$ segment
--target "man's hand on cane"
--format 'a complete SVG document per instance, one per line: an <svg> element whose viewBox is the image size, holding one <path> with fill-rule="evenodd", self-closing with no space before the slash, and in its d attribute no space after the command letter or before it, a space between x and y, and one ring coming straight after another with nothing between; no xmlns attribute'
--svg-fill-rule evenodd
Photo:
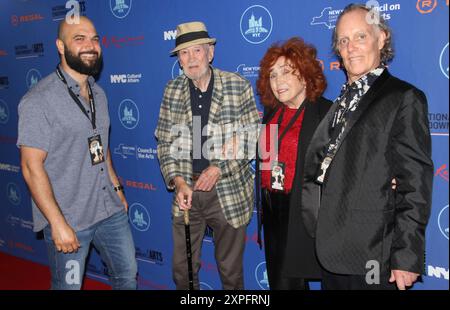
<svg viewBox="0 0 450 310"><path fill-rule="evenodd" d="M192 190L182 177L178 176L174 178L174 181L176 189L176 200L181 211L182 210L189 210L192 206L192 195L193 191Z"/></svg>

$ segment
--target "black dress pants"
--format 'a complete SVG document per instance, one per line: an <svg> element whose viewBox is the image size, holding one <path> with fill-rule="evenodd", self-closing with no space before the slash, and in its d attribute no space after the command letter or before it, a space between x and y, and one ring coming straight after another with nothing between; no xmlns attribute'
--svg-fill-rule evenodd
<svg viewBox="0 0 450 310"><path fill-rule="evenodd" d="M269 192L263 189L263 197L262 201L263 211L264 242L266 261L266 265L270 290L302 290L309 289L308 283L302 278L293 278L282 276L288 229L289 217L289 194Z"/></svg>

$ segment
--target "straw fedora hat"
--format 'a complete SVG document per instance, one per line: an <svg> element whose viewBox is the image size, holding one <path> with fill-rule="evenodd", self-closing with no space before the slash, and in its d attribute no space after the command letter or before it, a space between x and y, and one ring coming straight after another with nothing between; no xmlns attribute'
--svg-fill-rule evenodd
<svg viewBox="0 0 450 310"><path fill-rule="evenodd" d="M194 45L205 44L214 44L216 41L216 39L210 37L205 26L202 22L187 22L189 23L178 24L176 31L177 31L176 38L176 47L169 53L174 54L180 50Z"/></svg>

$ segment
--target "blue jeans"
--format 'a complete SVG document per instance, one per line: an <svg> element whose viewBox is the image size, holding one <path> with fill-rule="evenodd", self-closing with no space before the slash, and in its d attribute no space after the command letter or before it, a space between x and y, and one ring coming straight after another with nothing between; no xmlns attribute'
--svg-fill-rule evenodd
<svg viewBox="0 0 450 310"><path fill-rule="evenodd" d="M128 221L128 217L125 211L121 211L95 224L91 228L76 232L76 234L81 246L77 252L69 253L65 254L57 251L51 236L51 229L48 224L44 229L44 237L47 245L51 275L51 289L58 290L80 290L85 269L86 259L89 253L91 242L99 252L101 257L107 266L110 280L113 289L122 290L134 290L137 286L137 264L135 256L135 249L130 228Z"/></svg>

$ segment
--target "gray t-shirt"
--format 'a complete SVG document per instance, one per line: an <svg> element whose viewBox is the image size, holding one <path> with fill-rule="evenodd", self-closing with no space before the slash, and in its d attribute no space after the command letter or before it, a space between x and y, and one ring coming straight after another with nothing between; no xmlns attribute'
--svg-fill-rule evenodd
<svg viewBox="0 0 450 310"><path fill-rule="evenodd" d="M94 130L89 119L85 116L69 94L66 86L54 72L43 79L28 92L22 99L18 107L19 121L17 146L21 145L40 149L47 152L47 157L44 164L45 169L48 175L58 204L66 220L75 231L83 230L121 210L123 206L115 191L109 177L107 166L105 162L92 166L87 138L100 133L105 157L108 149L110 123L106 96L104 92L95 82L93 78L89 78L95 101L96 113L96 130ZM48 223L33 200L32 204L34 231L41 231ZM80 95L79 84L61 69L69 86L84 105L90 116L89 104Z"/></svg>

